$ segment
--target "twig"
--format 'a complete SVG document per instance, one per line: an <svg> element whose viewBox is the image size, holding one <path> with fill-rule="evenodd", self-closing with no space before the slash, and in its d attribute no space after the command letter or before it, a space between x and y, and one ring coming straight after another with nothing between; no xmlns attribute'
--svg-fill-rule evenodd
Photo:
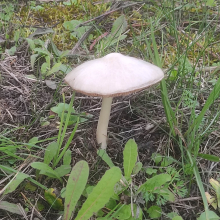
<svg viewBox="0 0 220 220"><path fill-rule="evenodd" d="M131 3L133 4L124 5L115 9L111 10L111 9L103 14L89 20L82 23L75 27L76 29L95 20L97 20L103 17L105 17L105 16L117 11L137 4L139 3ZM113 8L116 6L114 5L111 7Z"/></svg>
<svg viewBox="0 0 220 220"><path fill-rule="evenodd" d="M106 17L110 14L114 12L125 8L128 7L138 4L140 3L135 3L124 5L120 6L122 7L117 7L119 6L117 5L121 3L116 2L109 11L99 16L89 20L83 23L82 23L75 28L77 28L91 22L92 21L96 20L95 25L97 25ZM70 53L70 55L74 55L76 51L82 43L89 35L94 29L94 24L88 31L83 34L83 35L76 44L73 48Z"/></svg>
<svg viewBox="0 0 220 220"><path fill-rule="evenodd" d="M187 201L200 200L203 198L201 197L192 197L188 198L178 199L173 202L170 203L173 203L182 202Z"/></svg>
<svg viewBox="0 0 220 220"><path fill-rule="evenodd" d="M13 79L21 85L21 87L23 87L26 92L29 92L25 86L21 83L15 75L6 68L5 67L3 64L0 64L1 68L5 70Z"/></svg>
<svg viewBox="0 0 220 220"><path fill-rule="evenodd" d="M45 220L45 219L41 214L35 207L27 197L21 192L21 194L26 202L30 204L30 205L33 209L37 216L40 217L40 218Z"/></svg>

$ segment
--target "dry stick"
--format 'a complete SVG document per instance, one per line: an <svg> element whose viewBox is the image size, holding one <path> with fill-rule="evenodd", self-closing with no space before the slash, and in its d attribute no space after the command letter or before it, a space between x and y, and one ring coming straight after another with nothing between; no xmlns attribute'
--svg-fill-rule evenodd
<svg viewBox="0 0 220 220"><path fill-rule="evenodd" d="M132 6L137 4L139 3L134 3L126 5L124 5L115 9L113 8L117 7L118 3L117 2L117 6L116 4L112 6L112 8L108 11L103 14L91 19L80 24L75 27L76 29L80 27L85 25L86 24L91 22L92 21L97 20L105 16L117 11L121 9L125 9L124 8Z"/></svg>
<svg viewBox="0 0 220 220"><path fill-rule="evenodd" d="M45 219L37 209L31 202L24 194L24 193L21 192L21 194L26 202L29 203L29 204L33 209L36 215L42 219Z"/></svg>
<svg viewBox="0 0 220 220"><path fill-rule="evenodd" d="M27 166L30 162L30 156L28 156L25 160L20 166L17 170L17 172L14 176L10 181L10 182L5 185L0 191L0 195L4 193L4 192L12 182L17 176L19 173L23 168L23 167Z"/></svg>
<svg viewBox="0 0 220 220"><path fill-rule="evenodd" d="M11 72L2 64L0 64L0 65L2 68L3 69L17 82L22 86L20 87L23 87L26 92L29 92L25 86L19 81L15 75Z"/></svg>
<svg viewBox="0 0 220 220"><path fill-rule="evenodd" d="M77 28L91 22L92 21L96 20L96 23L94 24L98 25L101 21L104 21L102 20L108 16L106 15L108 15L121 9L125 9L124 8L132 6L137 4L139 3L134 3L126 5L124 5L120 7L117 8L118 4L119 3L115 3L109 11L99 16L89 20L81 24L76 27ZM94 25L93 27L91 27L88 31L83 34L83 35L76 44L73 48L70 53L70 55L74 55L74 54L79 47L82 43L89 35L94 29Z"/></svg>
<svg viewBox="0 0 220 220"><path fill-rule="evenodd" d="M174 203L187 201L200 200L202 200L202 197L192 197L188 198L178 199L173 202L169 202L171 203Z"/></svg>

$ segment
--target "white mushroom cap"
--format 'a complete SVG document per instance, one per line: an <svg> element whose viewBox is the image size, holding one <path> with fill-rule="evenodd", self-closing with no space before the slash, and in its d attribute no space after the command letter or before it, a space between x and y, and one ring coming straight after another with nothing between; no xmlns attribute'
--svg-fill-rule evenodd
<svg viewBox="0 0 220 220"><path fill-rule="evenodd" d="M139 59L123 55L119 53L110 53L104 57L86 62L80 65L73 70L66 76L64 80L68 84L76 91L89 95L94 96L111 97L125 95L137 91L142 90L158 82L163 79L164 75L163 71L158 67L154 65Z"/></svg>
<svg viewBox="0 0 220 220"><path fill-rule="evenodd" d="M98 144L100 144L102 149L106 149L107 145L107 131L110 114L111 109L112 97L116 96L125 95L137 91L142 90L158 82L163 79L164 75L163 71L158 67L154 65L136 58L125 56L119 53L112 53L101 58L86 62L82 64L77 67L66 76L64 80L68 84L76 91L89 95L94 96L103 96L102 104L97 129L96 136Z"/></svg>

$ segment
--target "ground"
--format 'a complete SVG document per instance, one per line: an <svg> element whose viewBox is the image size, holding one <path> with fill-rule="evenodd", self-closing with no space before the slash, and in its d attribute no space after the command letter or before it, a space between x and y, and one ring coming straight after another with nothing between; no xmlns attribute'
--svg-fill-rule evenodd
<svg viewBox="0 0 220 220"><path fill-rule="evenodd" d="M58 219L62 214L62 210L58 210L46 201L44 188L53 188L59 197L68 180L69 172L61 180L41 175L33 168L32 163L43 161L46 147L60 136L60 117L51 109L61 103L70 103L73 93L72 89L63 82L67 69L72 69L84 62L116 51L154 63L161 67L165 73L164 85L158 84L144 91L113 99L108 135L108 146L106 151L113 163L124 172L123 153L127 141L134 139L138 147L137 162L142 162L142 170L132 177L132 185L128 186L135 192L141 185L157 174L170 174L172 180L167 187L175 199L168 199L162 204L158 204L163 193L154 191L155 198L147 200L144 194L135 195L133 202L143 210L143 219L154 219L149 213L150 207L159 206L162 214L156 219L174 219L170 213L174 213L185 219L197 219L204 210L205 200L203 195L205 191L214 196L216 191L209 182L211 178L219 180L219 109L220 105L219 94L220 87L219 76L220 49L219 18L219 3L215 1L200 1L185 3L173 1L173 5L168 1L142 2L120 2L114 5L111 1L101 2L74 1L73 5L60 1L17 1L9 2L5 1L1 3L0 43L1 47L0 74L0 147L1 200L20 205L26 213L19 214L14 211L8 210L0 203L0 218L5 219ZM76 93L73 106L75 110L73 114L87 120L80 123L68 148L71 152L71 167L83 160L87 162L90 170L87 184L94 187L110 167L97 154L99 147L96 142L96 128L101 105L101 98ZM131 195L126 189L119 196L117 203L131 205ZM80 31L76 33L72 30L81 23L64 23L72 20L83 22L93 22L94 26L90 30L86 23L79 27ZM68 140L76 122L66 128L64 143ZM107 207L104 207L100 219L113 211ZM86 199L84 194L77 207L77 211ZM159 51L160 57L152 56L151 51L157 54L155 50ZM113 31L113 27L122 31L119 35ZM209 210L219 213L209 203ZM22 172L30 177L17 177ZM111 219L130 219L126 218L112 217ZM98 219L95 214L91 219ZM113 38L108 42L109 35ZM156 154L160 161L155 160ZM167 188L164 181L163 189ZM105 14L109 10L114 12ZM33 137L38 140L33 142ZM30 176L35 182L31 181Z"/></svg>

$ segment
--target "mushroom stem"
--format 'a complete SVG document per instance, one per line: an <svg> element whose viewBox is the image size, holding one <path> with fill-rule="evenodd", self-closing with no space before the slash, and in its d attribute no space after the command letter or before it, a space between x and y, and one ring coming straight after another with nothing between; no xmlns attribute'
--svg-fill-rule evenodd
<svg viewBox="0 0 220 220"><path fill-rule="evenodd" d="M107 145L107 131L110 115L112 100L114 98L110 97L107 97L109 98L103 98L102 100L102 104L99 119L98 123L97 128L96 136L98 144L100 144L101 145L101 149L106 149Z"/></svg>

